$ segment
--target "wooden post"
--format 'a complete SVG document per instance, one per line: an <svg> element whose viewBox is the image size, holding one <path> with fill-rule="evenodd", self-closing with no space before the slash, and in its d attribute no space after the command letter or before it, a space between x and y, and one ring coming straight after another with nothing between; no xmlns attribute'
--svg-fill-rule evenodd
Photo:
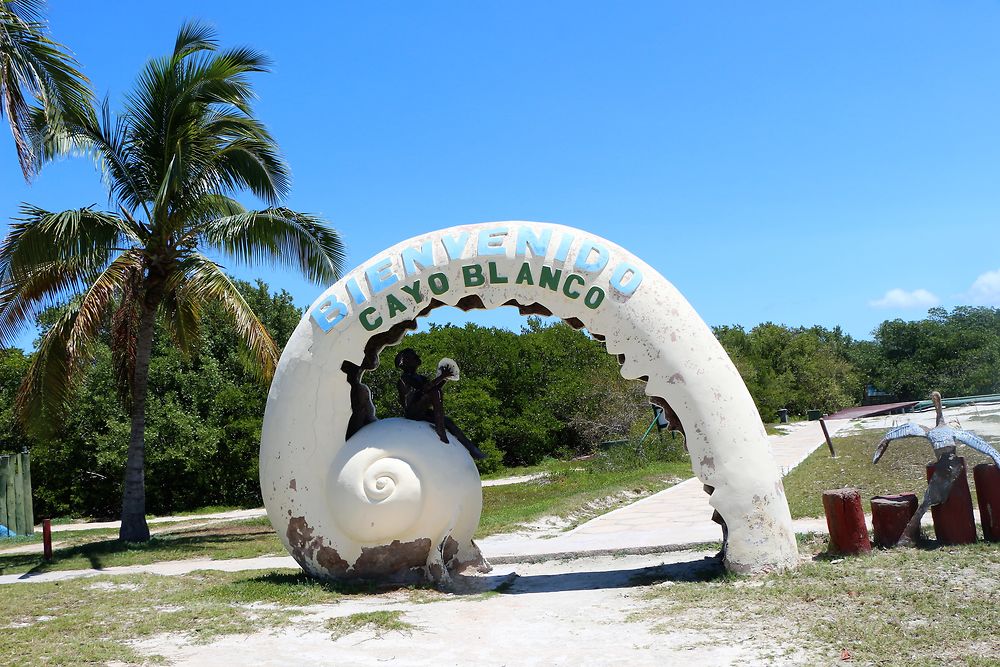
<svg viewBox="0 0 1000 667"><path fill-rule="evenodd" d="M30 454L26 451L20 454L22 465L24 500L25 530L24 534L29 535L34 535L33 497L30 470Z"/></svg>
<svg viewBox="0 0 1000 667"><path fill-rule="evenodd" d="M10 526L7 509L7 479L9 472L9 457L5 456L0 456L0 524L12 530Z"/></svg>
<svg viewBox="0 0 1000 667"><path fill-rule="evenodd" d="M43 550L44 560L51 561L53 556L51 533L51 520L47 518L42 521L43 543Z"/></svg>
<svg viewBox="0 0 1000 667"><path fill-rule="evenodd" d="M980 513L980 518L985 541L1000 542L1000 469L994 463L982 463L974 466L973 473Z"/></svg>
<svg viewBox="0 0 1000 667"><path fill-rule="evenodd" d="M961 470L946 501L931 508L935 533L938 542L945 545L973 544L977 539L977 531L970 490L967 477L964 457L956 457L961 464ZM935 462L926 465L926 474L929 482L933 474Z"/></svg>
<svg viewBox="0 0 1000 667"><path fill-rule="evenodd" d="M831 454L831 457L836 457L833 444L826 425L824 419L820 418L819 421L821 427L827 444Z"/></svg>
<svg viewBox="0 0 1000 667"><path fill-rule="evenodd" d="M12 461L14 470L15 518L16 532L18 536L26 534L25 524L23 482L23 472L20 457L15 454L10 457Z"/></svg>
<svg viewBox="0 0 1000 667"><path fill-rule="evenodd" d="M4 486L4 492L7 502L7 527L19 535L14 526L17 522L17 507L14 503L14 459L10 456L5 456L7 472L7 482Z"/></svg>
<svg viewBox="0 0 1000 667"><path fill-rule="evenodd" d="M874 544L881 548L890 548L896 545L902 535L904 529L918 507L918 500L916 495L911 493L904 494L872 497L871 502Z"/></svg>
<svg viewBox="0 0 1000 667"><path fill-rule="evenodd" d="M844 554L857 554L871 552L871 546L861 503L860 492L853 488L823 491L822 499L830 535L829 551Z"/></svg>

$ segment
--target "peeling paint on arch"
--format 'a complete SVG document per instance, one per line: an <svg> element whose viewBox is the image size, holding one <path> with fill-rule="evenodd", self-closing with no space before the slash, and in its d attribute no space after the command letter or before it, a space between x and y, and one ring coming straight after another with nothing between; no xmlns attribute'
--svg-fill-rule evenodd
<svg viewBox="0 0 1000 667"><path fill-rule="evenodd" d="M787 502L758 412L736 369L707 326L675 288L647 264L613 243L577 229L545 223L503 222L454 227L409 239L370 259L325 291L306 313L285 348L269 394L262 435L260 477L267 513L286 545L308 572L319 577L383 576L372 563L392 563L391 544L409 545L402 559L412 569L414 544L427 544L426 571L431 578L446 578L445 545L450 545L448 563L482 563L472 539L481 511L481 486L474 466L461 447L419 447L410 442L423 437L423 423L384 419L362 427L349 440L345 438L351 417L351 384L344 369L370 369L380 347L397 342L415 318L440 305L493 308L514 304L524 313L551 313L604 339L609 353L620 356L622 376L632 379L647 377L646 394L666 400L686 427L688 449L698 478L715 489L708 501L728 524L729 540L726 565L733 571L754 572L794 567L798 557Z"/></svg>

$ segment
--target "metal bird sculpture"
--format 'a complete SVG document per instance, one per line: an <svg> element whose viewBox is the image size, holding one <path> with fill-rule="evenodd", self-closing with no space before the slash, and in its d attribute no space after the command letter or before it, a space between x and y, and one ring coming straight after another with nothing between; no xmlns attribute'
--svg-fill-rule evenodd
<svg viewBox="0 0 1000 667"><path fill-rule="evenodd" d="M923 437L929 440L937 457L933 473L923 500L904 530L899 543L905 545L915 544L919 537L920 520L928 508L939 504L947 500L955 481L961 472L961 463L955 454L956 442L960 442L992 458L995 464L1000 468L1000 453L981 438L968 431L952 428L945 423L940 393L935 391L930 394L936 410L936 426L932 428L910 423L895 427L888 431L877 446L872 461L874 465L878 462L892 441L909 437Z"/></svg>
<svg viewBox="0 0 1000 667"><path fill-rule="evenodd" d="M912 423L901 425L890 429L879 443L873 457L873 464L877 463L893 440L909 437L924 437L929 440L936 454L949 447L954 451L956 440L992 458L996 465L1000 468L1000 453L980 437L968 431L950 427L945 423L941 401L941 393L934 391L931 396L936 412L936 424L933 429Z"/></svg>

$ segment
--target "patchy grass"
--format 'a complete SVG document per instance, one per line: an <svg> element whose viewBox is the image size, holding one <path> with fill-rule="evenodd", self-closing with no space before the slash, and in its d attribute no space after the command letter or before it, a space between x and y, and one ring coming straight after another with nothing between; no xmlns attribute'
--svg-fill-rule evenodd
<svg viewBox="0 0 1000 667"><path fill-rule="evenodd" d="M554 470L546 477L519 484L483 488L483 511L476 537L515 530L524 523L546 516L588 518L615 508L621 504L666 488L692 475L690 461L653 461L640 462L635 465L619 465L603 455L584 461L575 461L573 466Z"/></svg>
<svg viewBox="0 0 1000 667"><path fill-rule="evenodd" d="M324 627L331 632L332 637L336 639L363 630L372 631L379 638L390 632L397 632L409 635L417 626L402 620L403 612L396 610L382 610L369 612L361 612L342 617L328 619Z"/></svg>
<svg viewBox="0 0 1000 667"><path fill-rule="evenodd" d="M315 605L333 605L351 597L399 589L360 585L336 585L311 579L300 571L282 570L229 573L205 571L176 576L142 575L89 577L57 582L6 585L0 592L0 665L70 665L118 662L147 664L169 662L165 656L139 654L133 643L164 633L182 633L189 642L202 643L226 634L250 634L263 628L276 629L295 623ZM416 627L404 621L398 611L377 611L334 619L326 626L335 637L362 629L373 630L378 636L391 631L408 632ZM430 601L426 590L402 588L405 601Z"/></svg>
<svg viewBox="0 0 1000 667"><path fill-rule="evenodd" d="M705 633L705 641L751 642L773 658L804 652L804 664L833 664L845 660L867 665L1000 665L1000 635L995 631L1000 623L1000 544L983 544L943 548L876 551L864 557L828 559L825 555L826 539L814 537L801 547L803 552L818 554L794 571L755 579L724 575L710 582L665 582L652 587L643 595L648 606L628 620L654 623L654 627L667 633L680 627Z"/></svg>
<svg viewBox="0 0 1000 667"><path fill-rule="evenodd" d="M76 579L62 582L4 585L0 599L0 664L34 664L75 665L116 661L148 663L151 657L138 655L128 642L167 632L183 633L193 642L203 642L224 634L253 632L260 627L279 627L288 623L296 611L292 605L336 602L343 595L326 585L306 579L302 575L248 572L234 573L201 572L180 576L141 575ZM152 656L152 661L165 662L164 656Z"/></svg>
<svg viewBox="0 0 1000 667"><path fill-rule="evenodd" d="M146 564L161 561L192 559L196 558L211 559L243 558L273 554L284 554L285 550L266 518L262 518L181 529L155 536L147 543L123 543L116 539L94 539L93 531L86 531L79 537L84 543L54 549L54 560L46 564L40 553L0 554L0 574L95 568L100 569L114 566Z"/></svg>
<svg viewBox="0 0 1000 667"><path fill-rule="evenodd" d="M481 475L481 480L488 480L527 475L543 472L552 472L564 470L572 467L577 462L571 461L564 461L546 457L543 461L536 465L505 468L491 473Z"/></svg>
<svg viewBox="0 0 1000 667"><path fill-rule="evenodd" d="M929 442L922 438L903 439L892 443L878 464L872 465L871 460L877 444L885 433L885 429L870 429L840 437L834 437L833 442L837 457L832 459L826 447L819 448L784 478L783 483L793 518L823 516L822 495L823 490L851 487L860 489L865 509L870 511L866 500L875 495L915 492L920 498L927 487L925 465L935 458ZM988 457L968 447L960 446L956 452L966 459L969 483L975 503L975 491L972 479L972 468L977 464L991 461Z"/></svg>

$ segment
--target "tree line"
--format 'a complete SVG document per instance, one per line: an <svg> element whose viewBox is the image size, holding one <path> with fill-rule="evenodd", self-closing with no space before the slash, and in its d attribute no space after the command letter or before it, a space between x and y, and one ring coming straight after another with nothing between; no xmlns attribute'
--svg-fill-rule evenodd
<svg viewBox="0 0 1000 667"><path fill-rule="evenodd" d="M442 356L457 360L462 380L446 385L445 410L488 455L479 465L483 472L591 452L604 441L640 438L653 417L642 383L621 378L617 360L599 341L563 323L528 317L519 332L496 327L435 325L406 337L400 345L414 348L423 359L422 373L431 375ZM923 398L936 387L949 396L1000 392L1000 309L960 307L951 312L934 308L923 321L884 321L870 341L856 341L836 328L793 328L767 322L747 330L737 326L717 327L714 331L739 369L765 421L773 421L778 407L799 415L812 408L830 411L859 403L866 383L898 394L900 398ZM168 335L157 335L150 360L146 480L149 512L161 514L209 505L256 505L261 502L258 481L258 451L266 388L223 309L207 307L197 342L187 354L175 346ZM0 351L0 451L31 450L36 499L39 514L114 517L120 507L122 474L129 437L129 412L117 394L110 327L101 331L81 381L74 387L63 419L51 414L37 433L26 433L12 414L15 394L32 358L17 348ZM302 314L286 291L272 293L264 282L236 284L277 343L283 347ZM400 346L384 350L378 368L365 374L380 418L400 415L393 358ZM58 321L59 309L48 309L38 318L43 333Z"/></svg>

